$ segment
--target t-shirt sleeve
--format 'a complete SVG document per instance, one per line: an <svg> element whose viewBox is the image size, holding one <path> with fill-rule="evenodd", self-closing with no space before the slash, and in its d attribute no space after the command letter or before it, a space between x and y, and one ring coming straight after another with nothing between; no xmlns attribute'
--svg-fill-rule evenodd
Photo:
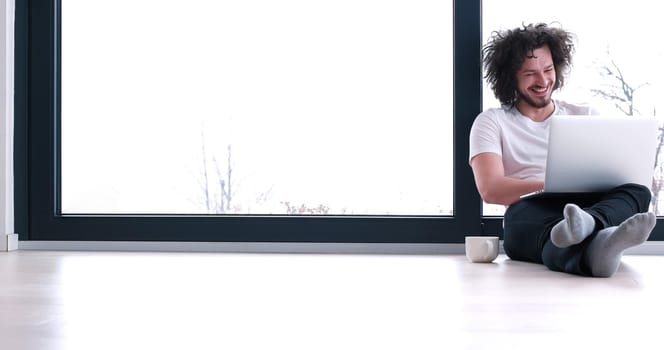
<svg viewBox="0 0 664 350"><path fill-rule="evenodd" d="M468 161L470 162L475 155L488 152L495 153L502 156L501 137L501 132L498 123L492 116L485 112L478 115L471 128L469 142L470 151Z"/></svg>

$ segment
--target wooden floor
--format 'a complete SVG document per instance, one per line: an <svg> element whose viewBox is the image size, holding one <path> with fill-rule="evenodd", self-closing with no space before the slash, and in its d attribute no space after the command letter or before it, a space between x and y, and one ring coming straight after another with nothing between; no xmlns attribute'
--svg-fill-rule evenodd
<svg viewBox="0 0 664 350"><path fill-rule="evenodd" d="M493 264L471 264L462 255L330 255L280 254L66 252L16 251L0 254L0 349L17 350L86 349L447 349L664 349L664 256L626 256L618 273L609 279L587 278L552 272L539 265L511 261L501 255Z"/></svg>

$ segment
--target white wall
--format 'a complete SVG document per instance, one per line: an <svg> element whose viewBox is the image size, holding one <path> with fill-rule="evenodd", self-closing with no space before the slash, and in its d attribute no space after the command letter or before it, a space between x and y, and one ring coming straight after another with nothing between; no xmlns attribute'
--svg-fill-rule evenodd
<svg viewBox="0 0 664 350"><path fill-rule="evenodd" d="M14 233L14 206L13 163L14 105L13 101L14 91L14 73L13 69L14 63L14 0L2 0L0 7L0 251L15 250L17 246L17 237Z"/></svg>

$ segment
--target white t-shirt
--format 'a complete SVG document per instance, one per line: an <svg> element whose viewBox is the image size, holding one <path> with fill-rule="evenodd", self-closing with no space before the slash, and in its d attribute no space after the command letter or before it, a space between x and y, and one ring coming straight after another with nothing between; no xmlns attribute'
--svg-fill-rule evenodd
<svg viewBox="0 0 664 350"><path fill-rule="evenodd" d="M511 177L521 179L544 179L550 117L541 122L536 122L520 113L515 107L491 108L478 115L472 126L470 134L470 150L469 161L476 155L487 152L495 153L502 157L505 175ZM552 115L593 115L598 113L590 106L577 105L554 100L554 111Z"/></svg>

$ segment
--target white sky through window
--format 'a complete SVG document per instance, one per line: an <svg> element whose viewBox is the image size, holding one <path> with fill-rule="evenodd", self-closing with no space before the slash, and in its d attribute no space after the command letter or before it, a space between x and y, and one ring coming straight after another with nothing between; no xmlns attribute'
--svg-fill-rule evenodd
<svg viewBox="0 0 664 350"><path fill-rule="evenodd" d="M384 2L374 0L318 1L186 1L126 1L112 2L67 0L62 4L62 164L63 212L78 213L208 213L201 188L203 163L208 165L209 196L219 196L220 181L216 173L227 175L228 151L231 147L232 188L231 213L263 214L284 213L285 207L329 208L329 214L398 214L449 215L452 211L452 38L451 1L424 0Z"/></svg>

